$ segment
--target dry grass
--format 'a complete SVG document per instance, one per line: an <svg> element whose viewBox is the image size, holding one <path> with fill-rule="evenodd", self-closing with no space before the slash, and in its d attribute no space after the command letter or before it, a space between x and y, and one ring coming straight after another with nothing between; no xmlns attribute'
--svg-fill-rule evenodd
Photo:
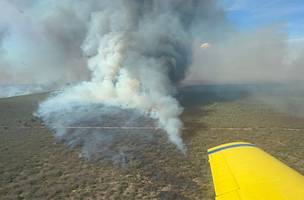
<svg viewBox="0 0 304 200"><path fill-rule="evenodd" d="M188 149L187 157L174 150L174 146L168 145L163 150L147 145L146 149L141 153L142 157L131 160L127 167L120 167L108 162L89 162L79 158L79 149L69 149L64 144L56 143L50 131L46 129L37 129L32 127L40 126L40 121L32 116L32 112L36 109L37 103L45 98L46 94L4 99L0 99L0 160L0 199L151 199L214 199L213 187L207 158L206 149L222 143L236 141L245 141L254 143L267 151L300 172L304 174L304 146L301 142L304 138L304 132L287 130L281 128L304 128L303 118L297 117L274 111L271 107L243 93L225 99L210 91L191 93L196 101L192 102L186 97L183 101L186 108L182 117L186 126L193 128L184 130L183 137ZM225 129L232 128L254 128L256 129ZM19 129L20 126L27 127L27 129Z"/></svg>

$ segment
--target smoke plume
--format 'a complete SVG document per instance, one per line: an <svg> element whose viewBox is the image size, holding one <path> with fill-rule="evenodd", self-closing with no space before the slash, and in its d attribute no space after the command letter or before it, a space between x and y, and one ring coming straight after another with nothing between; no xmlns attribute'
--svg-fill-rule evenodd
<svg viewBox="0 0 304 200"><path fill-rule="evenodd" d="M209 30L216 33L218 28L223 26L224 14L216 6L212 0L191 0L187 1L179 0L170 0L166 1L160 0L115 0L113 1L88 1L88 3L82 3L82 8L78 7L77 15L71 10L79 1L64 1L58 5L70 9L55 15L63 17L67 14L74 17L78 23L77 16L83 14L83 21L88 20L86 34L81 46L84 55L87 59L87 67L91 75L91 79L64 89L40 104L37 115L43 119L46 125L56 131L56 136L70 144L82 145L86 149L96 146L102 146L106 143L113 143L113 137L117 139L118 132L104 131L98 135L100 139L96 139L98 134L86 131L74 131L73 137L68 127L89 125L92 121L90 116L98 116L95 121L100 126L105 126L105 118L112 116L129 116L124 113L128 110L136 116L144 116L156 120L156 124L152 124L165 130L170 141L183 151L186 149L180 136L182 123L179 117L183 109L174 97L176 93L175 85L183 79L192 59L192 47L193 41L202 37L211 37L200 33L204 28L213 25ZM131 117L127 117L118 121L112 121L111 126L123 126L127 125L138 126L139 122ZM70 37L64 38L64 43L70 44ZM64 24L70 26L73 22L64 20ZM68 45L69 49L64 49L64 53L74 48ZM97 141L98 145L91 145L91 141Z"/></svg>
<svg viewBox="0 0 304 200"><path fill-rule="evenodd" d="M15 0L2 0L0 4L3 11L0 15L0 84L25 84L44 85L56 87L72 83L55 93L40 105L36 114L55 132L56 137L73 146L81 145L90 155L108 145L128 137L127 131L75 129L75 127L130 126L159 127L165 130L170 141L183 151L185 147L180 136L182 123L179 117L183 109L175 97L177 92L176 85L194 81L223 84L234 83L303 82L303 52L294 48L288 40L284 25L275 25L254 31L238 32L226 19L224 11L219 8L214 0L101 0L46 0L42 1L30 0L21 1ZM155 131L141 131L135 138L149 138ZM126 150L120 149L116 152L123 152ZM114 119L109 122L107 118Z"/></svg>

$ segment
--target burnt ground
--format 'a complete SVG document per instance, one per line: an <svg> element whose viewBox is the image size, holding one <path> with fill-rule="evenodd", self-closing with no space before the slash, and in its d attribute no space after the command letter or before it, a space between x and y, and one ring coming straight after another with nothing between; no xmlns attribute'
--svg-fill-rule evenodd
<svg viewBox="0 0 304 200"><path fill-rule="evenodd" d="M182 118L186 128L183 132L183 138L188 150L186 155L181 154L173 145L167 143L164 133L160 131L154 131L158 139L141 143L141 149L132 148L132 155L125 160L124 165L107 160L99 159L88 160L82 157L80 147L70 148L65 144L54 139L52 132L48 129L43 127L42 122L31 114L36 110L39 102L46 98L47 94L32 95L19 97L0 99L0 199L207 199L214 199L214 194L206 150L213 146L232 141L244 141L254 143L304 175L304 119L301 111L304 104L304 95L300 92L288 92L272 87L263 87L258 89L252 86L227 86L210 86L186 87L182 89L179 98L185 108ZM130 137L123 142L114 145L129 148L135 145L134 138Z"/></svg>

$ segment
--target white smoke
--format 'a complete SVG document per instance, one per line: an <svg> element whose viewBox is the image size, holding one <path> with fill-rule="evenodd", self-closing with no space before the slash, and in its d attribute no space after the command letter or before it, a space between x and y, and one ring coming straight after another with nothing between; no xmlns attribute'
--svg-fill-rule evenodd
<svg viewBox="0 0 304 200"><path fill-rule="evenodd" d="M182 123L179 117L183 110L175 98L175 84L182 80L188 67L191 63L191 48L193 42L200 30L212 23L215 29L222 21L222 12L218 10L212 0L191 0L187 1L179 0L151 0L115 0L113 1L89 1L85 7L91 9L87 33L86 37L82 45L82 49L87 59L87 66L91 73L91 80L76 85L65 89L59 93L40 104L37 114L50 126L55 129L63 120L60 118L74 117L57 114L65 112L69 113L74 109L79 109L80 105L102 104L107 107L118 107L122 109L135 109L143 115L158 120L158 126L167 132L169 140L182 151L186 149L181 138ZM57 136L64 138L68 131L60 131L59 135L57 129ZM108 113L103 111L104 107L99 112ZM61 122L57 124L54 119ZM201 37L207 37L203 33Z"/></svg>

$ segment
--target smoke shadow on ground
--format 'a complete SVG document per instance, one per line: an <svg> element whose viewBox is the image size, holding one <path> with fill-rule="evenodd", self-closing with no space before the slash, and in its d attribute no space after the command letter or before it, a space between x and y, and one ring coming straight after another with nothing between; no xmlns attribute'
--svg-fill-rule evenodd
<svg viewBox="0 0 304 200"><path fill-rule="evenodd" d="M185 127L187 127L182 136L185 141L190 140L192 137L201 132L208 127L201 121L197 122L196 118L201 118L212 114L214 111L213 105L218 103L240 101L249 98L255 101L269 106L273 111L287 114L293 116L304 117L304 104L303 99L304 93L304 89L299 86L299 83L260 83L258 84L236 84L214 85L193 85L183 86L179 88L179 92L177 97L184 108L184 112L182 117Z"/></svg>
<svg viewBox="0 0 304 200"><path fill-rule="evenodd" d="M179 89L178 99L182 106L187 109L190 108L209 105L218 102L223 102L239 100L247 97L251 94L250 89L255 86L247 85L195 85L193 86L184 86L180 88Z"/></svg>
<svg viewBox="0 0 304 200"><path fill-rule="evenodd" d="M202 133L202 130L207 129L207 125L200 121L198 122L197 120L212 114L214 110L209 106L222 102L231 102L243 99L251 95L251 90L258 86L248 85L234 85L193 85L183 86L178 89L178 94L177 98L181 104L185 108L182 117L183 123L186 128L183 132L182 137L185 141L191 140L196 134Z"/></svg>
<svg viewBox="0 0 304 200"><path fill-rule="evenodd" d="M258 84L234 84L212 85L195 85L183 86L179 87L177 97L182 106L186 108L209 105L218 102L227 102L239 100L255 95L256 96L260 95L285 96L290 96L288 95L297 96L304 96L304 90L298 85L303 85L300 83L260 83Z"/></svg>

